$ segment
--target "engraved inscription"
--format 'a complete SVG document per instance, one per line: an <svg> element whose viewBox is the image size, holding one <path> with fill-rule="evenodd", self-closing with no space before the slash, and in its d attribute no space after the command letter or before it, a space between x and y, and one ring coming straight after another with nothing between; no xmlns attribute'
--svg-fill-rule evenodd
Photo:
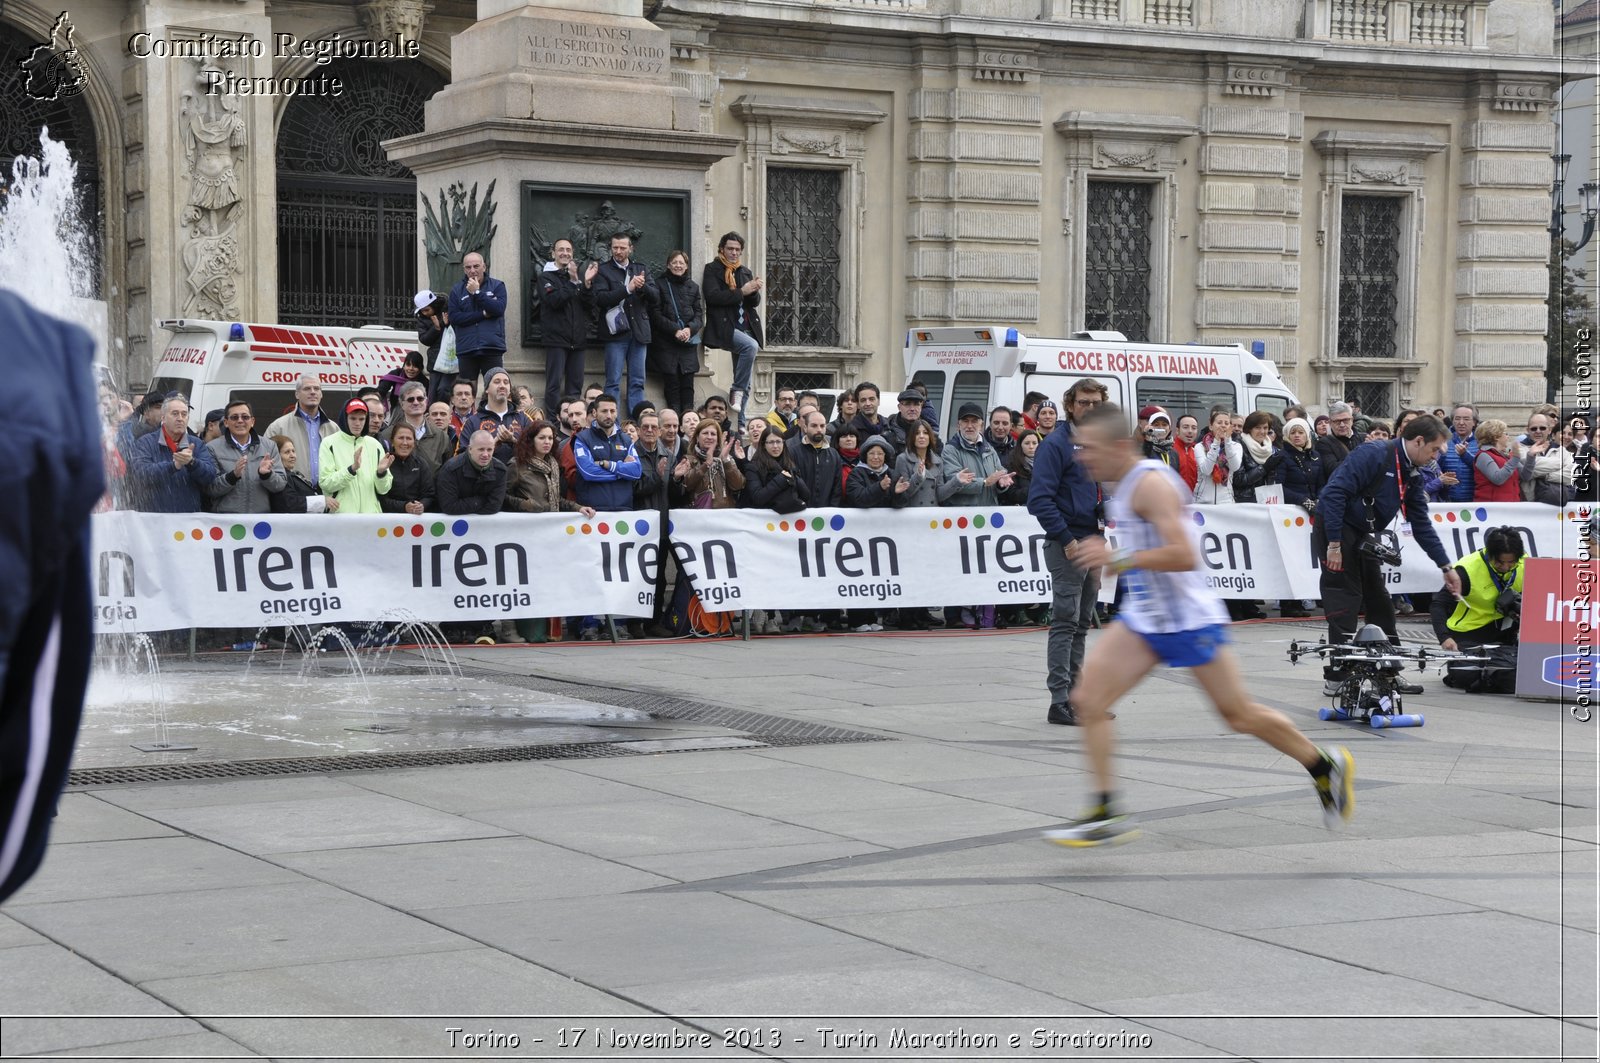
<svg viewBox="0 0 1600 1063"><path fill-rule="evenodd" d="M523 66L576 73L631 76L665 75L668 71L669 47L666 43L656 44L628 27L600 26L577 22L556 22L550 30L528 34L523 41Z"/></svg>

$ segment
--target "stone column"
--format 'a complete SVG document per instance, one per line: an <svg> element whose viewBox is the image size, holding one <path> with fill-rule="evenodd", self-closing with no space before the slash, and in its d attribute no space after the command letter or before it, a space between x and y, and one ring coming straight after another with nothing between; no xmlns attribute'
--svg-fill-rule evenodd
<svg viewBox="0 0 1600 1063"><path fill-rule="evenodd" d="M932 323L963 321L1028 326L1040 320L1040 205L1043 192L1041 110L1036 56L1032 48L1015 42L978 41L961 42L950 48L931 42L921 47L918 88L911 97L910 174L906 314L910 321Z"/></svg>
<svg viewBox="0 0 1600 1063"><path fill-rule="evenodd" d="M434 240L433 258L448 260L448 280L460 279L456 264L466 251L484 252L491 275L507 283L510 304L506 322L508 367L538 394L544 353L525 332L525 311L542 253L525 258L525 251L573 231L603 237L600 229L629 227L625 209L608 215L613 200L657 196L687 203L684 233L702 234L707 212L706 174L711 165L735 152L736 140L703 131L699 99L671 77L671 34L643 18L643 0L478 0L478 21L452 39L452 83L427 103L424 133L384 143L389 155L415 173L420 197L435 206L445 194L447 218ZM571 231L539 226L530 209L540 193L526 183L563 187L565 196L592 196L592 207L572 210ZM428 277L429 238L419 231L420 285L442 286ZM695 262L705 262L709 248L689 248ZM452 224L459 201L465 228ZM464 205L476 195L476 219ZM440 241L454 242L441 256Z"/></svg>
<svg viewBox="0 0 1600 1063"><path fill-rule="evenodd" d="M1529 409L1545 400L1545 385L1549 236L1544 227L1548 222L1553 128L1549 114L1551 87L1547 82L1486 78L1480 83L1472 117L1463 126L1459 242L1457 256L1454 366L1459 386L1446 399L1478 403L1482 416L1509 417L1512 424L1521 424Z"/></svg>
<svg viewBox="0 0 1600 1063"><path fill-rule="evenodd" d="M136 6L125 26L127 35L146 31L153 39L175 44L209 33L259 43L263 55L197 58L125 57L121 76L126 127L125 216L127 246L129 373L143 377L166 339L154 322L172 317L262 321L276 320L273 97L206 91L208 71L250 78L272 75L271 24L261 0L249 0L203 16L192 5L155 0Z"/></svg>
<svg viewBox="0 0 1600 1063"><path fill-rule="evenodd" d="M1304 116L1298 105L1299 92L1286 67L1230 59L1214 63L1201 123L1197 290L1194 321L1202 341L1249 343L1259 339L1289 385L1303 401L1322 401L1311 391L1312 379L1299 373L1300 249L1301 182Z"/></svg>

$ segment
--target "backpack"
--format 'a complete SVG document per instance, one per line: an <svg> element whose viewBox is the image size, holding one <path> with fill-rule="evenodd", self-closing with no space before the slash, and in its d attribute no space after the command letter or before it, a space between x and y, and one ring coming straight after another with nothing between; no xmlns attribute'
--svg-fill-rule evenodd
<svg viewBox="0 0 1600 1063"><path fill-rule="evenodd" d="M727 636L732 634L732 614L727 612L711 612L704 609L687 578L680 578L677 584L667 618L667 624L675 638L691 636L702 638Z"/></svg>

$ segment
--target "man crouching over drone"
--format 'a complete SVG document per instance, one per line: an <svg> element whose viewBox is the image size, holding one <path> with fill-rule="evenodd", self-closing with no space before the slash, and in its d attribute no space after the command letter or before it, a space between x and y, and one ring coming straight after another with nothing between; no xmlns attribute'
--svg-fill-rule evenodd
<svg viewBox="0 0 1600 1063"><path fill-rule="evenodd" d="M1398 646L1394 608L1381 566L1399 564L1399 536L1388 528L1398 515L1410 526L1406 530L1441 570L1445 588L1458 597L1461 581L1431 523L1427 498L1418 470L1443 453L1449 434L1443 423L1429 415L1409 421L1399 439L1367 443L1355 448L1332 475L1319 496L1312 536L1313 549L1324 558L1320 587L1329 628L1328 641L1337 645L1351 641L1362 613ZM1324 693L1335 696L1346 676L1330 664L1324 668ZM1401 694L1421 693L1419 684L1399 683L1396 687Z"/></svg>
<svg viewBox="0 0 1600 1063"><path fill-rule="evenodd" d="M1519 632L1525 548L1519 532L1511 526L1489 528L1482 549L1461 559L1453 568L1461 581L1460 600L1452 601L1441 595L1435 596L1431 616L1434 630L1443 649L1471 653L1489 647L1487 663L1450 665L1445 677L1445 685L1483 693L1515 693L1516 647Z"/></svg>

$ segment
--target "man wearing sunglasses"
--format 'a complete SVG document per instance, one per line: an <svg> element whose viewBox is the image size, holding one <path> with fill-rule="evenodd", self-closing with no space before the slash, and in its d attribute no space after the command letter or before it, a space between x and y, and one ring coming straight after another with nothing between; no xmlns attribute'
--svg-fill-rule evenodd
<svg viewBox="0 0 1600 1063"><path fill-rule="evenodd" d="M284 490L288 477L279 456L276 444L254 433L254 416L248 403L242 400L234 400L225 407L222 434L208 443L218 471L206 490L213 510L219 513L265 513L271 511L270 496Z"/></svg>
<svg viewBox="0 0 1600 1063"><path fill-rule="evenodd" d="M438 430L431 424L428 416L429 406L428 388L415 380L401 386L398 395L399 418L396 423L404 422L412 427L416 442L416 452L428 465L435 473L455 452L454 442L447 431Z"/></svg>

